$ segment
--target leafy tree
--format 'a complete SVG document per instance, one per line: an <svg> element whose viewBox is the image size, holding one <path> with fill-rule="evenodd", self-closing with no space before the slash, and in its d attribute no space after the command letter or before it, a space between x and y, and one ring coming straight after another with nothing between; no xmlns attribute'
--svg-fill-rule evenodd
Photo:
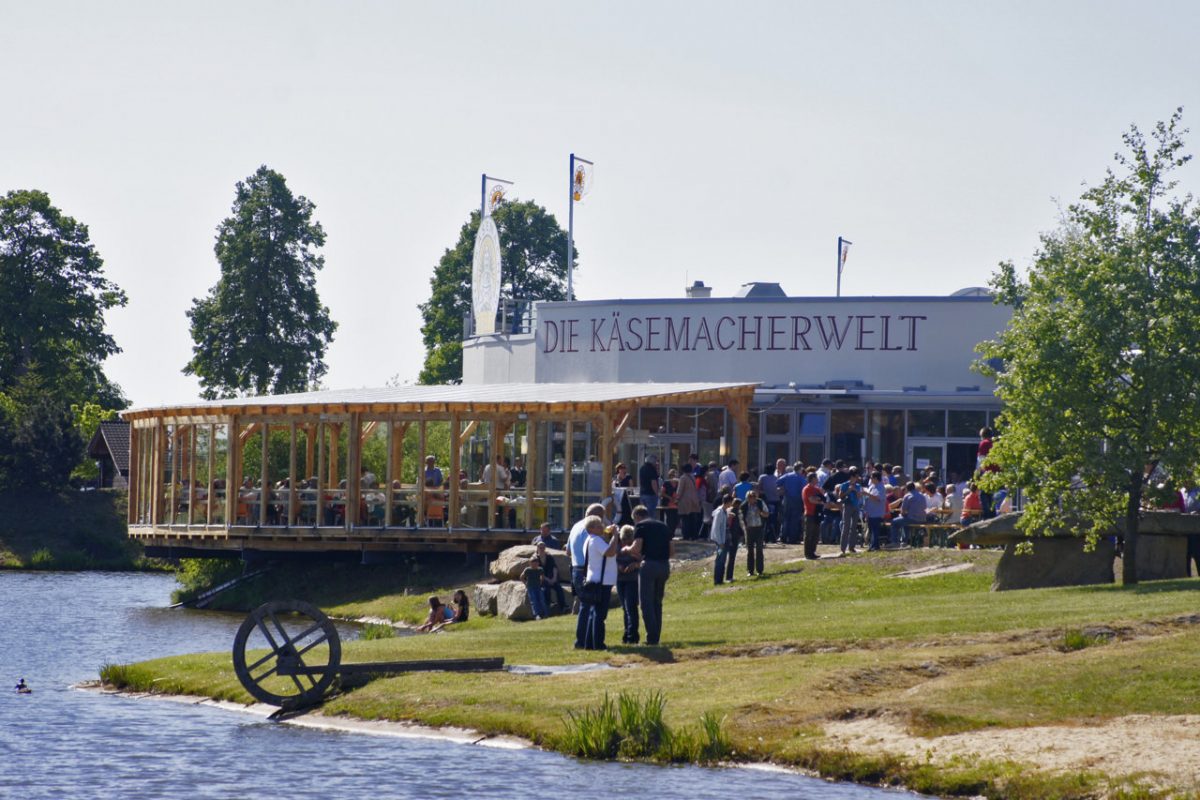
<svg viewBox="0 0 1200 800"><path fill-rule="evenodd" d="M1200 373L1200 211L1191 196L1174 197L1171 173L1190 159L1183 150L1180 110L1167 123L1159 122L1148 139L1135 126L1123 137L1126 151L1115 156L1118 167L1067 209L1060 229L1044 236L1027 278L1020 278L1011 263L1002 264L992 283L999 300L1015 307L1011 324L997 339L979 346L984 358L1002 366L980 368L996 379L1004 433L992 448L990 460L1002 468L987 481L1022 487L1026 499L1022 527L1030 533L1058 525L1097 537L1123 517L1125 524L1123 580L1135 584L1139 512L1149 484L1163 480L1151 463L1181 481L1194 479L1200 450L1200 401L1197 378Z"/></svg>
<svg viewBox="0 0 1200 800"><path fill-rule="evenodd" d="M10 191L0 199L0 391L9 390L30 373L45 381L48 389L71 402L94 401L107 408L122 408L126 404L118 387L108 381L101 368L104 359L121 351L104 327L104 311L127 304L125 294L102 275L103 261L88 237L88 228L52 205L47 194L37 190Z"/></svg>
<svg viewBox="0 0 1200 800"><path fill-rule="evenodd" d="M76 430L85 446L89 443L98 429L101 422L111 420L116 417L116 411L112 409L107 409L97 403L85 402L71 404L70 409ZM100 475L95 461L89 458L84 458L75 467L71 474L71 478L75 481L87 484L94 483Z"/></svg>
<svg viewBox="0 0 1200 800"><path fill-rule="evenodd" d="M303 196L293 196L283 176L263 165L244 182L237 182L231 216L219 223L214 250L222 275L204 299L195 299L188 313L194 345L192 358L182 371L198 376L205 398L303 391L313 386L326 373L324 354L337 326L321 303L315 287L316 274L325 264L318 250L326 240L321 224L311 220L315 205Z"/></svg>
<svg viewBox="0 0 1200 800"><path fill-rule="evenodd" d="M566 233L544 208L531 201L501 203L492 214L499 233L502 264L501 300L566 300ZM442 255L430 281L432 291L429 301L419 306L424 320L422 331L426 352L424 367L418 378L420 384L458 383L462 374L463 316L471 310L472 265L475 239L480 221L476 210L463 226L457 244Z"/></svg>
<svg viewBox="0 0 1200 800"><path fill-rule="evenodd" d="M47 390L47 383L38 376L27 373L10 392L0 395L0 489L53 491L66 485L72 470L83 459L85 442L76 427L71 408L56 392Z"/></svg>

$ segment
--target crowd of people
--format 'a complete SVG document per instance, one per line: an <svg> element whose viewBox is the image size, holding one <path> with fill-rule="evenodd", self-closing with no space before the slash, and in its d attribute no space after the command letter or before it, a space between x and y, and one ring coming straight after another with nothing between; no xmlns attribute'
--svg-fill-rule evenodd
<svg viewBox="0 0 1200 800"><path fill-rule="evenodd" d="M691 455L687 464L671 465L663 475L655 455L648 454L634 477L625 463L616 465L608 498L587 508L586 514L572 526L565 545L571 562L570 580L576 600L575 648L605 649L607 616L612 589L616 588L624 619L622 644L639 644L643 627L647 645L660 643L663 598L676 538L686 541L707 539L717 546L712 579L717 585L734 580L739 549L745 545L747 577L763 575L765 544L803 545L805 558L816 559L818 543L836 544L841 554L907 544L914 525L962 525L1011 509L1007 492L985 493L971 479L940 482L935 467L909 477L899 465L866 463L860 468L832 458L813 465L778 460L771 471L742 470L736 458L719 467ZM546 551L562 545L545 523L534 541L538 551L522 575L536 620L567 609L553 557ZM992 444L992 430L982 429L975 474L992 468L985 461Z"/></svg>

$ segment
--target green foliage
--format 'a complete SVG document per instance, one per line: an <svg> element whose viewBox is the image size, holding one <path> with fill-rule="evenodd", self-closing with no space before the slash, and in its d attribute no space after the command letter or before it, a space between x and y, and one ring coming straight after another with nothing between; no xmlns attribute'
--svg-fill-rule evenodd
<svg viewBox="0 0 1200 800"><path fill-rule="evenodd" d="M34 375L68 407L72 402L95 401L109 408L125 406L119 389L108 381L101 368L104 359L121 351L104 327L104 311L127 304L125 294L103 276L103 261L90 241L87 227L53 207L47 194L36 190L17 190L0 197L0 392L8 392L28 375Z"/></svg>
<svg viewBox="0 0 1200 800"><path fill-rule="evenodd" d="M391 625L371 623L366 625L362 628L360 638L365 641L394 638L396 635L395 627Z"/></svg>
<svg viewBox="0 0 1200 800"><path fill-rule="evenodd" d="M566 729L563 744L566 751L583 758L600 759L611 759L617 756L622 736L615 703L607 693L600 705L594 708L587 708L579 712L569 711L564 722Z"/></svg>
<svg viewBox="0 0 1200 800"><path fill-rule="evenodd" d="M98 429L101 422L111 420L116 417L117 412L113 409L107 409L97 403L89 402L71 404L70 410L73 417L76 430L79 434L85 448ZM95 462L88 458L83 458L75 467L71 473L71 478L77 481L85 483L93 483L100 476Z"/></svg>
<svg viewBox="0 0 1200 800"><path fill-rule="evenodd" d="M192 358L182 371L198 376L206 398L297 392L312 388L326 372L324 354L337 326L321 303L315 287L316 273L324 267L324 259L317 250L325 244L325 234L320 224L311 220L315 205L305 197L292 195L283 176L263 165L245 181L237 183L231 215L218 225L215 253L222 275L204 299L195 299L188 313L194 345Z"/></svg>
<svg viewBox="0 0 1200 800"><path fill-rule="evenodd" d="M181 587L172 593L172 601L179 602L189 600L206 591L238 577L244 571L242 562L232 559L181 559L176 570L176 579Z"/></svg>
<svg viewBox="0 0 1200 800"><path fill-rule="evenodd" d="M502 263L501 300L566 300L566 233L558 224L554 216L532 201L503 203L491 214L499 232ZM463 317L471 308L471 291L474 244L480 221L477 210L463 226L457 244L443 254L430 281L431 296L429 301L419 305L423 318L422 335L426 350L425 364L417 381L422 384L457 383L462 377L462 359Z"/></svg>
<svg viewBox="0 0 1200 800"><path fill-rule="evenodd" d="M568 711L563 721L565 732L560 742L560 749L577 756L596 759L630 758L674 762L714 763L728 758L733 751L725 726L725 718L708 711L701 715L698 729L685 728L674 732L664 723L665 697L660 691L642 693L621 691L615 701L606 693L602 702L594 708L585 708L582 712Z"/></svg>
<svg viewBox="0 0 1200 800"><path fill-rule="evenodd" d="M28 372L18 381L0 404L0 490L20 490L51 491L64 487L72 471L83 459L85 442L76 426L76 420L68 403L48 386L48 381L36 373Z"/></svg>
<svg viewBox="0 0 1200 800"><path fill-rule="evenodd" d="M1149 475L1143 467L1154 460L1178 480L1192 480L1196 469L1195 453L1200 449L1200 395L1196 390L1196 375L1200 374L1200 211L1191 196L1173 197L1171 173L1190 159L1183 151L1181 112L1158 124L1148 139L1135 127L1123 136L1126 152L1116 156L1118 167L1067 209L1060 229L1045 235L1026 278L1021 278L1011 263L1003 264L991 283L999 301L1015 308L1010 325L996 340L980 344L980 371L995 378L1004 409L1000 422L1004 430L989 458L1003 470L985 477L986 486L1005 484L1022 488L1026 505L1021 527L1032 533L1064 526L1096 537L1124 518L1126 526L1124 582L1136 583L1136 516Z"/></svg>
<svg viewBox="0 0 1200 800"><path fill-rule="evenodd" d="M1067 652L1075 651L1098 645L1107 644L1111 637L1088 632L1080 629L1069 629L1064 632L1062 641L1060 645L1060 649Z"/></svg>

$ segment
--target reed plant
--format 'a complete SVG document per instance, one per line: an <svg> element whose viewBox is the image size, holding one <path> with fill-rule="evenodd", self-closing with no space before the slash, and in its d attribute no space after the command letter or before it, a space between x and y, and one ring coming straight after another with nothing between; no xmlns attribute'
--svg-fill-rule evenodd
<svg viewBox="0 0 1200 800"><path fill-rule="evenodd" d="M560 742L560 749L577 756L596 759L611 759L618 758L666 762L713 763L728 758L732 752L729 737L725 730L725 719L710 712L701 715L699 727L671 730L664 721L666 701L661 691L631 692L623 691L614 699L607 693L599 706L579 712L568 712L564 720L565 733Z"/></svg>

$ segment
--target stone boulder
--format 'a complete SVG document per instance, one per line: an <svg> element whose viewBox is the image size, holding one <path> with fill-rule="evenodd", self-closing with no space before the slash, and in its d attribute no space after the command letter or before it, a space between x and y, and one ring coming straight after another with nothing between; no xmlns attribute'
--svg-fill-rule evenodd
<svg viewBox="0 0 1200 800"><path fill-rule="evenodd" d="M498 595L501 584L478 584L474 587L473 596L473 605L476 612L483 616L493 616L497 614Z"/></svg>
<svg viewBox="0 0 1200 800"><path fill-rule="evenodd" d="M1165 535L1139 534L1137 541L1136 571L1139 581L1188 578L1187 547L1187 537L1178 535Z"/></svg>
<svg viewBox="0 0 1200 800"><path fill-rule="evenodd" d="M1114 583L1114 569L1115 546L1107 536L1098 541L1093 551L1085 552L1083 537L1036 537L1031 540L1033 553L1016 555L1017 542L1009 540L997 565L992 590L997 591L1036 588Z"/></svg>
<svg viewBox="0 0 1200 800"><path fill-rule="evenodd" d="M490 574L499 581L519 580L522 572L536 555L536 547L532 545L517 545L501 552L489 566ZM560 581L567 582L570 578L570 561L565 551L559 550L547 549L547 553L553 557L558 568Z"/></svg>
<svg viewBox="0 0 1200 800"><path fill-rule="evenodd" d="M528 599L526 586L520 581L508 581L499 585L499 590L497 596L497 616L515 621L525 621L533 619L533 614Z"/></svg>

